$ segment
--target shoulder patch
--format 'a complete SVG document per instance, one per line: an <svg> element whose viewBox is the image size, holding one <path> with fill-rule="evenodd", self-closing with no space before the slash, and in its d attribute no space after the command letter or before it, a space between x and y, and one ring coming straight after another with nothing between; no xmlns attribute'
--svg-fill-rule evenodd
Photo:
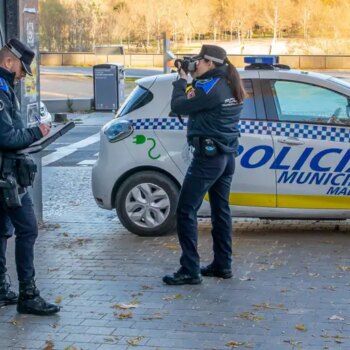
<svg viewBox="0 0 350 350"><path fill-rule="evenodd" d="M0 78L0 90L5 91L7 93L9 92L9 88L6 82L3 78Z"/></svg>
<svg viewBox="0 0 350 350"><path fill-rule="evenodd" d="M197 81L195 86L196 88L200 88L204 90L207 95L210 91L220 79L221 78L211 78L209 79L199 80Z"/></svg>

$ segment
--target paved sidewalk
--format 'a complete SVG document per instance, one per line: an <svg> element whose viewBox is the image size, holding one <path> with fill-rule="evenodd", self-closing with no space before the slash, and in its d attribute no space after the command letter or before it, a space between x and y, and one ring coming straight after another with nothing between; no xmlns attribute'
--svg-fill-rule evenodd
<svg viewBox="0 0 350 350"><path fill-rule="evenodd" d="M176 237L141 238L127 232L121 225L113 212L98 209L93 201L90 188L91 168L63 168L45 167L43 171L45 223L41 230L36 249L37 282L44 296L62 304L62 313L52 317L37 317L17 314L13 305L0 309L0 349L75 349L122 350L126 349L155 350L233 349L288 350L350 349L350 222L267 222L256 220L240 220L235 224L234 243L234 277L231 281L205 277L203 285L174 287L162 285L161 277L177 268L180 253ZM211 261L210 226L208 220L202 220L200 226L200 253L204 264ZM16 280L13 252L14 244L11 240L8 252L9 269L12 281Z"/></svg>

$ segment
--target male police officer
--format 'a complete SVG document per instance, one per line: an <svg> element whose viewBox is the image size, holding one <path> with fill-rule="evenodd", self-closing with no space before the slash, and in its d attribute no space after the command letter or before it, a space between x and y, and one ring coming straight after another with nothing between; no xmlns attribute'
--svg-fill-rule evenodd
<svg viewBox="0 0 350 350"><path fill-rule="evenodd" d="M9 205L4 194L4 189L0 189L0 306L12 304L17 304L17 312L41 315L49 315L60 311L59 306L46 302L40 295L34 281L35 271L33 262L34 256L34 245L38 232L37 224L31 199L26 188L18 186L15 190L15 197L19 198L18 205ZM46 124L28 128L24 127L20 111L20 106L14 91L15 85L28 74L33 75L30 66L35 54L32 50L17 39L11 39L0 51L0 150L2 154L2 166L0 177L4 176L4 160L7 155L11 157L17 150L25 148L49 133L50 127ZM6 269L6 255L7 239L12 235L14 230L16 236L15 247L16 264L19 283L19 297L11 288L5 277Z"/></svg>

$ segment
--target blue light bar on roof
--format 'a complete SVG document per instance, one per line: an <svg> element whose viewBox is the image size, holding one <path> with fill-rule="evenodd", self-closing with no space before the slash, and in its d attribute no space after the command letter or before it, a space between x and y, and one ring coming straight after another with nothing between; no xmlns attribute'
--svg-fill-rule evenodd
<svg viewBox="0 0 350 350"><path fill-rule="evenodd" d="M246 56L248 57L244 57L244 63L251 64L265 64L274 65L278 63L279 61L279 57L277 56Z"/></svg>

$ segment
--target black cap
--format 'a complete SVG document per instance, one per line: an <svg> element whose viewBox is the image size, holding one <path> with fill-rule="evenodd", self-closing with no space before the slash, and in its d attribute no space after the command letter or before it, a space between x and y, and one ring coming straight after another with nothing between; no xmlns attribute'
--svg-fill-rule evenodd
<svg viewBox="0 0 350 350"><path fill-rule="evenodd" d="M20 60L26 73L32 76L32 71L30 66L32 62L35 55L34 51L32 50L26 45L17 39L16 38L12 38L7 42L5 46Z"/></svg>
<svg viewBox="0 0 350 350"><path fill-rule="evenodd" d="M203 45L199 54L193 57L193 59L197 60L198 59L205 59L210 60L217 63L222 64L224 63L227 56L226 51L222 48L218 46L214 45Z"/></svg>

